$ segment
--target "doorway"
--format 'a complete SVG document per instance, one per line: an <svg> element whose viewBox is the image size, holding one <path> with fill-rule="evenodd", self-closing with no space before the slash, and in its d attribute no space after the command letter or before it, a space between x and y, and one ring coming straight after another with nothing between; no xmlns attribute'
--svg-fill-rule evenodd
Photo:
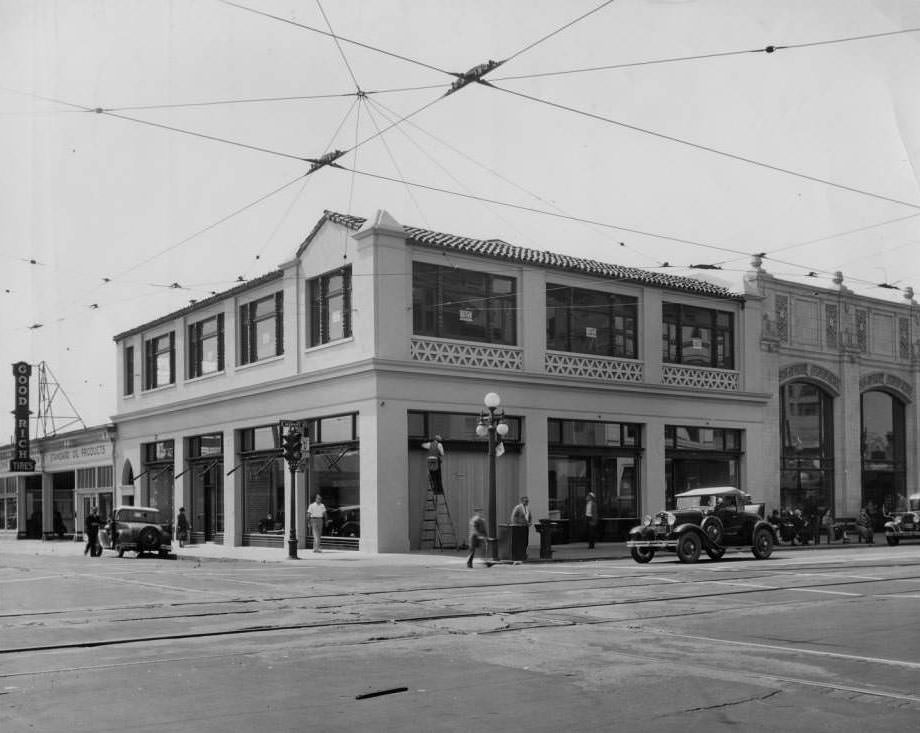
<svg viewBox="0 0 920 733"><path fill-rule="evenodd" d="M192 466L192 510L190 518L193 541L213 542L221 540L223 531L223 508L222 461L213 461Z"/></svg>

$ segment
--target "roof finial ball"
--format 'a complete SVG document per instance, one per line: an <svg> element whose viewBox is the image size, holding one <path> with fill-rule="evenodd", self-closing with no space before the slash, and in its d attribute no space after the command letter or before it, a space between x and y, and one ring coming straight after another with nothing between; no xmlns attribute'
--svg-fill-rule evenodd
<svg viewBox="0 0 920 733"><path fill-rule="evenodd" d="M833 281L836 286L841 286L843 282L843 275L842 271L838 270L839 271L835 271Z"/></svg>
<svg viewBox="0 0 920 733"><path fill-rule="evenodd" d="M761 270L762 266L763 258L761 254L756 254L752 256L751 265L754 270Z"/></svg>
<svg viewBox="0 0 920 733"><path fill-rule="evenodd" d="M914 301L913 300L914 294L914 289L910 286L905 286L903 294L904 298L910 302Z"/></svg>

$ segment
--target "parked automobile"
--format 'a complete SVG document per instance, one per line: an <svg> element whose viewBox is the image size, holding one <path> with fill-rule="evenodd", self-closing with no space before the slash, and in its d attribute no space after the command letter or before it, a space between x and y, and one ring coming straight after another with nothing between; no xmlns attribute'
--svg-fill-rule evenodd
<svg viewBox="0 0 920 733"><path fill-rule="evenodd" d="M360 537L360 505L346 505L328 510L328 526L327 533L332 536L347 537L352 537L356 538Z"/></svg>
<svg viewBox="0 0 920 733"><path fill-rule="evenodd" d="M157 553L162 557L167 555L172 549L173 530L171 523L163 523L158 509L153 507L135 506L119 506L114 509L113 518L100 529L99 540L103 548L116 551L121 558L127 550L136 552L138 556L144 553Z"/></svg>
<svg viewBox="0 0 920 733"><path fill-rule="evenodd" d="M897 512L885 523L884 528L888 545L895 546L899 544L902 539L920 539L920 493L911 495L908 499L908 511Z"/></svg>
<svg viewBox="0 0 920 733"><path fill-rule="evenodd" d="M750 547L756 559L767 559L772 553L776 538L774 529L765 518L763 504L752 503L750 495L734 487L707 487L676 494L676 508L672 511L663 511L645 518L642 524L632 529L627 544L635 562L644 563L651 561L658 550L665 550L676 553L679 560L686 563L696 562L704 549L712 560L720 560L728 547Z"/></svg>

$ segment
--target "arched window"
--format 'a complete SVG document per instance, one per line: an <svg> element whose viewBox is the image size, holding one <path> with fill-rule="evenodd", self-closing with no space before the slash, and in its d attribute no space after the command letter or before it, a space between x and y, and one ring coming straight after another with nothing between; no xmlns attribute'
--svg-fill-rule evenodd
<svg viewBox="0 0 920 733"><path fill-rule="evenodd" d="M816 385L806 381L792 381L782 386L780 391L782 458L780 490L782 510L800 509L805 517L814 519L826 508L833 508L834 463L833 444L833 397Z"/></svg>
<svg viewBox="0 0 920 733"><path fill-rule="evenodd" d="M862 503L880 526L885 513L906 508L906 493L905 408L902 402L888 393L878 390L871 390L863 393L861 403Z"/></svg>

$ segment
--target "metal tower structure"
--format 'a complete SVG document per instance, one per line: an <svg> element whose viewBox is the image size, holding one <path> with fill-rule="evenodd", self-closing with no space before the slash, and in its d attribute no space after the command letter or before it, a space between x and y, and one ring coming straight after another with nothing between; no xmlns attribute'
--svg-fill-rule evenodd
<svg viewBox="0 0 920 733"><path fill-rule="evenodd" d="M38 381L38 408L36 416L35 436L42 438L53 437L60 431L78 423L85 429L87 427L61 386L57 381L46 362L42 361L38 365L37 369ZM62 406L60 396L65 401L70 414L56 414L56 399L58 408Z"/></svg>

